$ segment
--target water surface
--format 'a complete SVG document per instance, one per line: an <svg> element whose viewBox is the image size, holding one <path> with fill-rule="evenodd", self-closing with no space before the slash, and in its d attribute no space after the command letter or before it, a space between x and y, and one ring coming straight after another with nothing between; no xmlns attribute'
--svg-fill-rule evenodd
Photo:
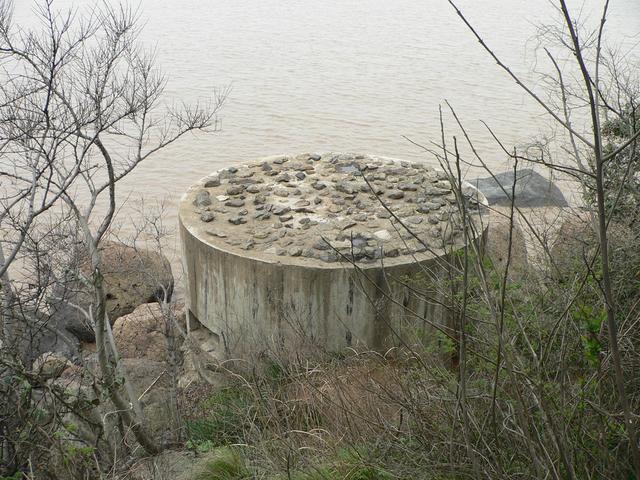
<svg viewBox="0 0 640 480"><path fill-rule="evenodd" d="M210 97L214 87L232 86L220 118L222 129L218 134L189 136L143 165L121 184L118 191L130 198L119 216L127 229L127 215L134 215L142 195L147 203L166 198L168 207L167 225L175 225L175 203L190 184L214 169L269 154L311 151L358 151L422 161L433 161L431 157L403 137L425 145L440 138L438 106L448 99L462 118L488 165L498 171L506 169L505 157L478 120L485 120L507 145L523 144L536 135L549 133L549 122L541 110L493 63L445 0L140 0L140 10L145 26L142 37L146 44L156 48L159 62L168 76L166 99L170 102L195 101ZM541 90L545 87L530 71L542 67L534 39L537 25L559 21L552 3L542 0L460 0L459 5L497 53L522 77ZM640 2L636 0L611 1L611 13L607 26L614 42L623 42L628 51L640 41ZM569 2L591 26L598 20L599 0ZM17 1L16 20L24 26L34 21L29 1ZM72 3L68 0L58 0L53 4L61 8ZM93 4L86 0L74 4Z"/></svg>

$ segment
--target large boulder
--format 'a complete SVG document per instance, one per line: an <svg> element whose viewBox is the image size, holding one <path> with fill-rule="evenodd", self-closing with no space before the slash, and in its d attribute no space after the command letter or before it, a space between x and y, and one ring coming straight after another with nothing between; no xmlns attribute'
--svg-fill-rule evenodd
<svg viewBox="0 0 640 480"><path fill-rule="evenodd" d="M13 352L20 355L24 363L29 364L42 355L48 353L54 353L70 359L76 359L79 352L79 342L77 338L65 329L59 327L49 313L42 310L36 310L20 305L7 310L5 320L12 332L12 338L15 342L12 348Z"/></svg>
<svg viewBox="0 0 640 480"><path fill-rule="evenodd" d="M556 239L551 248L550 253L553 267L559 271L556 273L573 274L586 268L589 257L593 254L598 243L598 238L593 221L589 219L586 215L575 215L564 219L557 233Z"/></svg>
<svg viewBox="0 0 640 480"><path fill-rule="evenodd" d="M47 352L38 357L34 362L32 366L32 374L43 380L47 380L57 378L61 376L65 370L75 367L70 361L62 356L52 352Z"/></svg>
<svg viewBox="0 0 640 480"><path fill-rule="evenodd" d="M577 274L582 274L588 269L588 264L596 253L599 243L599 237L597 220L589 215L582 214L580 215L572 215L564 220L558 231L556 239L550 251L552 259L552 269L562 277L573 277ZM626 266L630 267L637 256L638 239L632 230L627 226L621 223L611 222L607 228L610 264L612 269L620 272ZM596 259L596 269L599 268L599 259Z"/></svg>
<svg viewBox="0 0 640 480"><path fill-rule="evenodd" d="M171 382L167 364L163 362L159 362L143 358L126 358L121 360L119 364L123 376L129 383L136 398L142 398L153 389L167 389L171 387Z"/></svg>
<svg viewBox="0 0 640 480"><path fill-rule="evenodd" d="M175 405L170 401L176 391L172 393L173 385L171 374L169 367L165 362L159 362L144 358L126 358L121 360L120 365L124 377L128 382L134 396L139 399L141 409L148 427L156 438L169 438L174 434L177 427Z"/></svg>
<svg viewBox="0 0 640 480"><path fill-rule="evenodd" d="M144 358L159 362L167 362L170 358L170 353L168 348L169 340L173 340L176 347L175 353L178 353L180 336L172 322L163 312L158 302L140 305L133 312L118 318L115 322L113 328L113 333L121 358ZM184 314L178 315L180 324L184 324Z"/></svg>
<svg viewBox="0 0 640 480"><path fill-rule="evenodd" d="M74 426L73 434L69 436L63 428L59 439L62 445L98 447L100 453L114 455L113 448L119 449L123 443L135 444L132 432L128 429L124 440L120 435L115 407L109 399L95 387L96 379L101 377L97 356L93 353L86 360L84 368L74 367L67 368L59 377L50 381L50 385L57 387L57 392L64 392L64 397L68 405L74 405L75 409L67 412L61 419L63 424L70 424ZM172 385L171 376L166 363L140 358L126 358L119 361L119 374L127 380L127 389L138 402L143 414L142 418L159 444L168 441L175 441L176 423L176 411L171 392ZM59 478L72 478L65 465L58 462L54 466ZM73 478L99 478L91 475L80 475ZM105 435L110 443L105 444ZM53 457L52 461L61 460ZM74 369L73 374L67 375ZM99 424L102 428L96 429Z"/></svg>
<svg viewBox="0 0 640 480"><path fill-rule="evenodd" d="M112 325L119 317L133 312L136 307L143 304L153 302L166 294L170 297L174 282L169 261L161 253L139 248L135 248L116 242L106 241L101 244L102 260L102 270L107 301L107 314ZM85 312L95 311L95 299L90 288L78 280L75 279L56 286L50 301L51 310L57 324L72 333L80 340L86 342L95 341L93 329L89 324ZM88 276L90 267L87 257L80 255L72 267Z"/></svg>
<svg viewBox="0 0 640 480"><path fill-rule="evenodd" d="M518 280L523 278L528 271L527 250L524 235L521 227L515 221L512 225L508 218L492 214L489 224L486 240L484 253L487 258L491 260L492 265L498 275L502 278L508 259L509 261L509 277L513 280ZM511 235L511 250L509 256L509 243Z"/></svg>
<svg viewBox="0 0 640 480"><path fill-rule="evenodd" d="M184 389L190 386L204 383L214 385L221 385L225 380L218 367L224 360L224 353L218 337L206 328L200 328L189 333L182 346L181 350L183 360L181 374L178 380L178 386Z"/></svg>
<svg viewBox="0 0 640 480"><path fill-rule="evenodd" d="M490 205L506 206L511 204L511 194L515 180L515 205L519 207L538 207L547 206L564 207L568 205L564 196L556 184L550 179L544 177L532 169L520 169L514 174L512 170L489 177L469 180L470 183L484 194Z"/></svg>

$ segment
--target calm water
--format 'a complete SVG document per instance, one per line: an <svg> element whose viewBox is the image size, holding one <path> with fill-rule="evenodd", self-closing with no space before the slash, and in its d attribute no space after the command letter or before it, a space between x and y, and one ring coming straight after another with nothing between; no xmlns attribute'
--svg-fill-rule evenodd
<svg viewBox="0 0 640 480"><path fill-rule="evenodd" d="M508 145L518 144L548 130L548 120L490 60L445 0L143 0L139 2L145 25L143 41L157 49L159 62L170 78L166 92L167 101L193 101L208 97L215 87L233 87L221 115L222 131L216 134L192 136L160 154L141 167L120 186L121 193L132 193L120 216L125 225L141 194L148 201L166 198L169 208L168 225L175 225L175 202L190 184L216 168L269 154L309 151L362 151L416 160L433 161L403 135L423 144L439 138L438 106L447 98L459 112L489 165L498 171L506 168L505 159L478 121L486 120ZM460 0L460 6L502 58L527 79L537 82L529 72L536 67L536 25L559 19L551 4L544 0ZM613 0L608 28L614 42L623 42L628 51L640 41L640 0ZM581 9L581 18L595 24L600 1L570 2ZM17 0L16 21L26 25L33 21L29 0ZM54 3L62 8L72 2L59 0Z"/></svg>

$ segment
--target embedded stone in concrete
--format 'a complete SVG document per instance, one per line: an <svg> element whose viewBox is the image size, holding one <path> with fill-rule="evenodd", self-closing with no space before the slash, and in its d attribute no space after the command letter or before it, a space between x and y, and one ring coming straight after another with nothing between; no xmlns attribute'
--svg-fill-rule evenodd
<svg viewBox="0 0 640 480"><path fill-rule="evenodd" d="M179 212L188 280L188 297L191 311L203 324L241 349L254 337L286 336L283 332L297 329L286 325L291 314L307 326L304 331L334 350L349 345L385 346L389 344L391 327L382 322L379 311L390 295L408 296L406 287L390 286L393 277L385 274L410 275L422 270L421 263L429 263L436 270L442 259L465 243L457 200L445 173L425 165L376 156L328 153L270 157L238 167L223 169L206 177L185 194ZM484 201L481 193L467 201L467 211L476 219ZM387 305L383 317L390 318L395 307ZM356 278L363 273L373 275L369 281ZM436 316L437 307L422 305ZM252 187L239 187L249 178ZM213 219L207 212L215 211Z"/></svg>

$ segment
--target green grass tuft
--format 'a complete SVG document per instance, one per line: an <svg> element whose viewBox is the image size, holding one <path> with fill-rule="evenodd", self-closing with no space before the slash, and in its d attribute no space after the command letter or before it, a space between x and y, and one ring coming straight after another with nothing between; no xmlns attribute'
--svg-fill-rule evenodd
<svg viewBox="0 0 640 480"><path fill-rule="evenodd" d="M253 478L243 459L237 452L231 448L226 447L218 450L212 459L206 463L201 472L196 475L193 480L239 480Z"/></svg>

